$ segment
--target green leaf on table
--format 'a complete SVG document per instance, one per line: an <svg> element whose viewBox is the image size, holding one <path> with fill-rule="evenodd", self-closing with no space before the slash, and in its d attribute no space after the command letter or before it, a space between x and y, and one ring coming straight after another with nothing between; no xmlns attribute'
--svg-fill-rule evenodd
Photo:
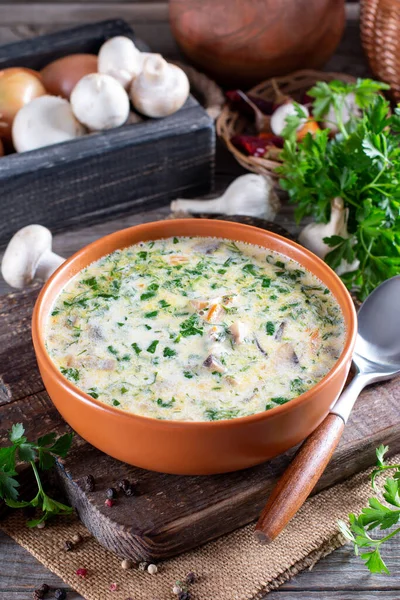
<svg viewBox="0 0 400 600"><path fill-rule="evenodd" d="M371 573L381 573L390 574L388 569L381 556L379 548L377 548L371 552L363 553L360 555L363 560Z"/></svg>
<svg viewBox="0 0 400 600"><path fill-rule="evenodd" d="M18 496L18 492L17 489L19 485L18 481L7 473L0 470L0 498L7 500L7 499L16 500Z"/></svg>

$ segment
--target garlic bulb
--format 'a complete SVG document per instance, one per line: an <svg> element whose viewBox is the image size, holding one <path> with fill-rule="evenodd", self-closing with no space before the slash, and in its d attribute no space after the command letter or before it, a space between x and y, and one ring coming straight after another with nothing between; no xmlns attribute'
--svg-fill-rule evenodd
<svg viewBox="0 0 400 600"><path fill-rule="evenodd" d="M350 236L347 229L348 211L344 206L343 198L337 197L331 201L331 214L329 223L313 223L306 226L299 234L299 242L312 252L323 259L333 248L326 244L322 239L336 235L348 239ZM340 275L346 272L357 269L360 261L356 260L351 264L346 261L342 261L336 271Z"/></svg>
<svg viewBox="0 0 400 600"><path fill-rule="evenodd" d="M145 59L142 71L133 81L130 88L130 98L135 108L141 113L146 116L156 118L164 117L172 114L181 108L185 102L189 94L189 82L185 73L178 67L168 63L163 59L161 55L153 54L149 54Z"/></svg>
<svg viewBox="0 0 400 600"><path fill-rule="evenodd" d="M81 124L78 122L73 113L69 102L65 99L59 97L44 95L33 100L21 108L18 112L13 122L12 131L13 144L17 152L23 152L37 149L42 147L67 141L84 135L85 131Z"/></svg>
<svg viewBox="0 0 400 600"><path fill-rule="evenodd" d="M354 93L350 92L346 97L340 109L340 116L343 124L345 124L350 120L352 116L361 117L362 113L360 108L356 102ZM336 133L339 131L337 117L334 109L332 104L324 118L324 123L327 128Z"/></svg>
<svg viewBox="0 0 400 600"><path fill-rule="evenodd" d="M127 90L132 80L141 72L144 58L142 54L136 47L134 43L130 38L123 36L116 36L106 41L101 47L98 56L98 72L104 74L111 76L115 79Z"/></svg>
<svg viewBox="0 0 400 600"><path fill-rule="evenodd" d="M123 125L128 118L130 109L129 100L128 96L122 85L111 76L97 73L84 76L77 84L72 91L70 100L73 112L75 116L80 122L93 131L105 130Z"/></svg>
<svg viewBox="0 0 400 600"><path fill-rule="evenodd" d="M233 181L221 196L211 200L191 200L177 199L171 203L171 209L173 212L184 211L195 213L217 213L231 215L245 215L263 218L269 220L273 220L280 207L279 199L274 190L272 179L266 176L254 174L246 174L239 177Z"/></svg>
<svg viewBox="0 0 400 600"><path fill-rule="evenodd" d="M279 106L273 113L270 120L270 126L273 133L278 136L281 136L284 129L286 125L286 118L289 116L296 115L297 113L295 105L293 102L285 102ZM301 119L298 129L301 129L309 116L309 112L306 106L300 105L304 113L304 119Z"/></svg>

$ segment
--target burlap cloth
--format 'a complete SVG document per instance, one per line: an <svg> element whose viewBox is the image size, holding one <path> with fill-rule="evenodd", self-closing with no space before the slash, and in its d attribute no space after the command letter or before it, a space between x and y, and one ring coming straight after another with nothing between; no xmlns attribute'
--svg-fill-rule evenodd
<svg viewBox="0 0 400 600"><path fill-rule="evenodd" d="M315 562L341 545L344 541L338 532L337 518L346 519L349 512L359 512L371 494L369 471L360 474L309 499L281 536L269 546L261 546L253 537L254 524L247 526L195 550L160 564L158 573L154 575L139 571L136 567L128 571L121 569L121 560L100 545L77 519L59 519L42 530L26 528L22 515L17 511L0 524L2 529L47 567L80 593L87 600L173 600L172 587L176 580L183 579L188 572L194 571L200 578L191 588L193 600L257 600L302 570L313 566ZM85 540L71 552L66 552L63 547L66 540L71 539L74 533L80 533ZM85 579L78 577L75 571L81 567L87 568L88 573ZM112 583L118 584L118 591L109 591ZM400 462L399 455L393 458L393 462Z"/></svg>

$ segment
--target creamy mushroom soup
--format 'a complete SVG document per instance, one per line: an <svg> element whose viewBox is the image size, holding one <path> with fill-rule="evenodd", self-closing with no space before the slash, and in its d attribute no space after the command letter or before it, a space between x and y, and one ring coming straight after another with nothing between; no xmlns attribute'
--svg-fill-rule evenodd
<svg viewBox="0 0 400 600"><path fill-rule="evenodd" d="M93 398L128 412L159 419L195 421L210 421L247 416L282 405L308 390L324 377L336 362L343 348L345 333L343 317L336 301L328 289L313 275L291 259L258 246L215 238L176 237L142 243L114 252L85 268L70 281L56 299L46 326L46 347L51 358L64 376Z"/></svg>

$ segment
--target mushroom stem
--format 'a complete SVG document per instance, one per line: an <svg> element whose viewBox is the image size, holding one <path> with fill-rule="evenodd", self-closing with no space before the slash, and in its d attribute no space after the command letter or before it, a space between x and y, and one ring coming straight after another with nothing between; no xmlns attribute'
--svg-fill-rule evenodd
<svg viewBox="0 0 400 600"><path fill-rule="evenodd" d="M52 234L48 229L40 225L34 225L27 226L18 231L10 241L4 254L1 266L1 271L4 279L10 286L18 289L22 289L31 283L36 278L46 281L53 273L64 261L65 259L52 251Z"/></svg>
<svg viewBox="0 0 400 600"><path fill-rule="evenodd" d="M35 277L45 282L57 269L66 259L50 250L46 250L42 255L37 263Z"/></svg>
<svg viewBox="0 0 400 600"><path fill-rule="evenodd" d="M177 199L171 203L171 209L173 212L184 211L195 213L216 213L232 215L246 215L273 220L280 207L280 203L278 197L275 192L271 178L261 175L251 174L247 174L239 177L232 182L221 196L211 200L193 199L195 200Z"/></svg>

